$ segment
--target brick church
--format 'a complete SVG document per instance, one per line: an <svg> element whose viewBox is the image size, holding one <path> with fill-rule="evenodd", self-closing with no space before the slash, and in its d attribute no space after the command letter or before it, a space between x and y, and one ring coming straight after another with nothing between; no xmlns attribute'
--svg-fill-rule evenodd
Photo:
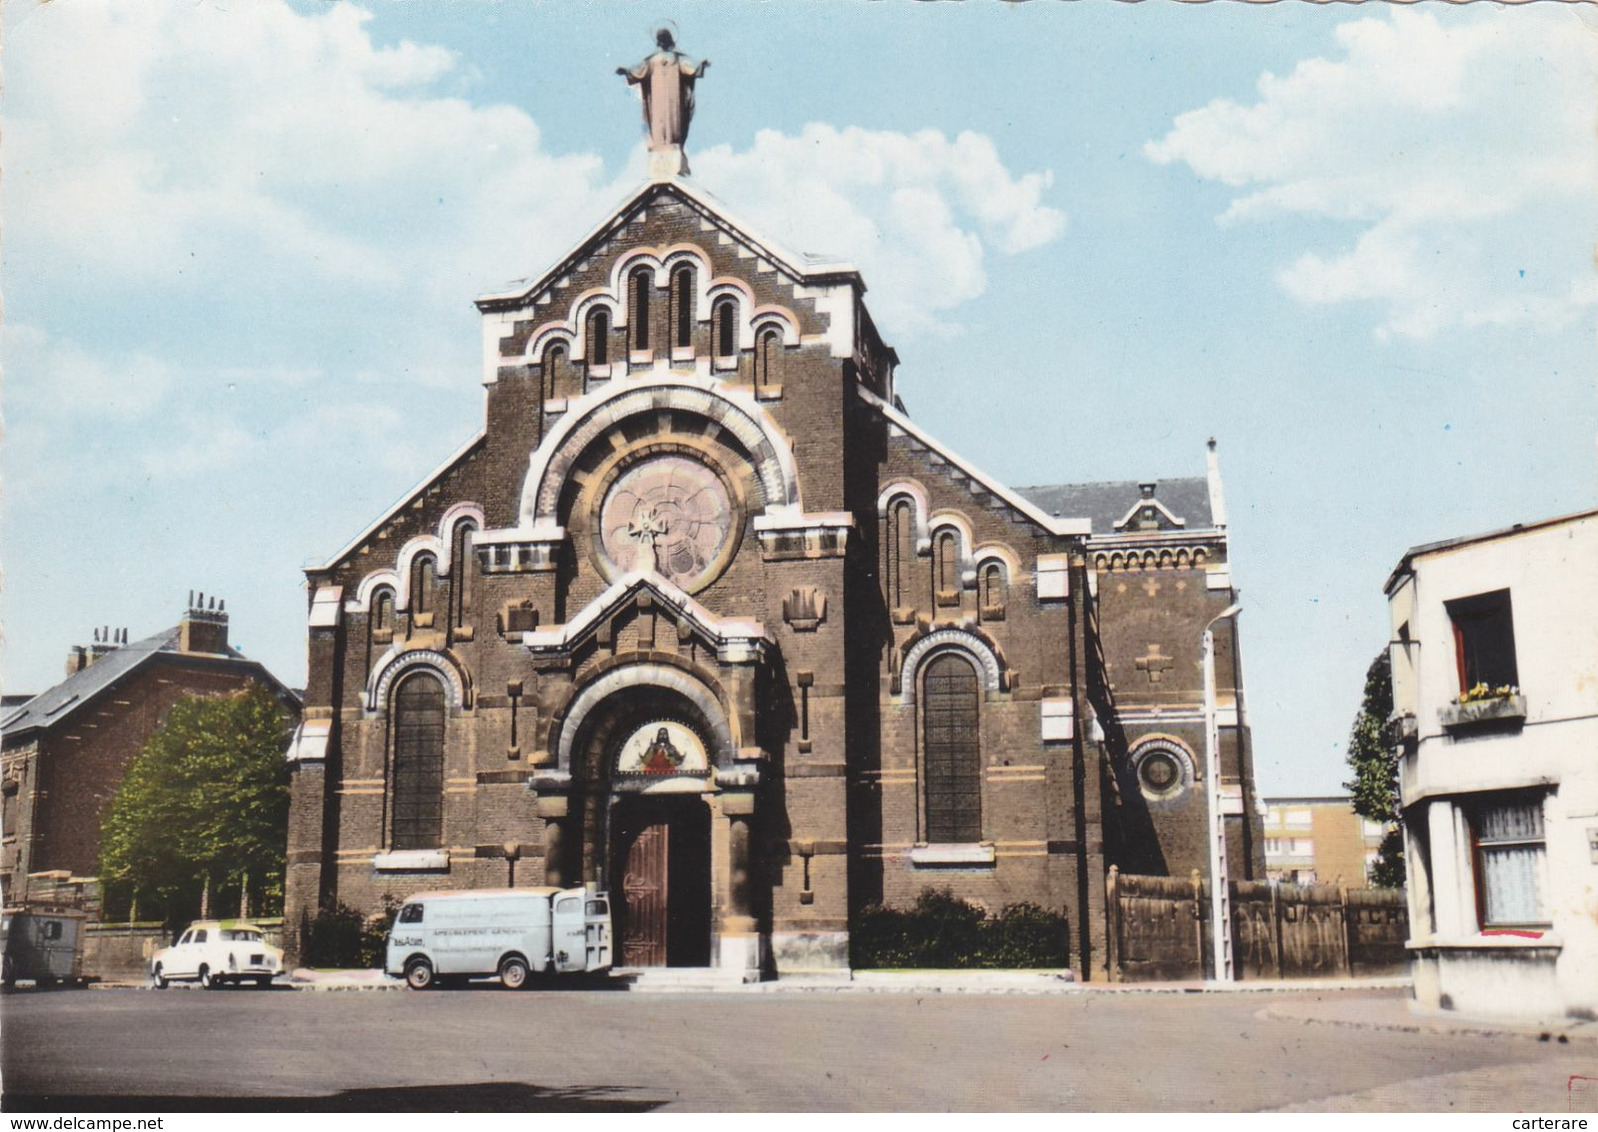
<svg viewBox="0 0 1598 1132"><path fill-rule="evenodd" d="M1080 976L1102 978L1106 870L1181 876L1209 870L1200 634L1232 601L1225 509L1213 446L1201 477L1012 489L985 475L912 421L894 353L872 324L861 276L850 265L789 252L735 219L685 172L686 113L665 122L660 100L697 77L666 42L642 68L652 178L537 280L481 297L486 425L432 474L309 576L309 673L303 725L294 742L287 923L334 900L375 913L384 898L429 889L593 883L613 894L621 963L783 975L848 967L850 919L869 904L908 905L926 888L948 888L993 910L1027 900L1065 915ZM1222 804L1232 878L1265 876L1234 627L1215 624Z"/></svg>

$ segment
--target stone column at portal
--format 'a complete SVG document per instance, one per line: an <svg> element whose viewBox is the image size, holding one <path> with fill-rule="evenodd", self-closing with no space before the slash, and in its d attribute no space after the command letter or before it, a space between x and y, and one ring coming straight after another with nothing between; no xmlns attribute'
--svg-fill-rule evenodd
<svg viewBox="0 0 1598 1132"><path fill-rule="evenodd" d="M713 837L723 850L717 870L721 898L718 920L719 966L728 970L740 970L749 975L757 975L761 968L761 942L751 900L753 860L752 822L756 806L755 794L747 792L729 792L719 795L714 811L726 821L719 835Z"/></svg>
<svg viewBox="0 0 1598 1132"><path fill-rule="evenodd" d="M545 884L557 887L566 887L567 830L569 822L569 797L562 795L539 796L536 805L537 815L544 819L543 848L545 876Z"/></svg>

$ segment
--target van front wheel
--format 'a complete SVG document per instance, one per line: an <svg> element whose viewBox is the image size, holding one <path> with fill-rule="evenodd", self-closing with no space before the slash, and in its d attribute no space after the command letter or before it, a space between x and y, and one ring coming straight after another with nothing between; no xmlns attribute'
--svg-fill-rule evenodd
<svg viewBox="0 0 1598 1132"><path fill-rule="evenodd" d="M527 984L530 972L527 962L519 956L511 956L504 959L500 965L499 974L503 986L510 990L522 990Z"/></svg>
<svg viewBox="0 0 1598 1132"><path fill-rule="evenodd" d="M404 971L407 984L412 990L426 990L433 986L435 981L434 971L429 962L423 958L416 958L408 962Z"/></svg>

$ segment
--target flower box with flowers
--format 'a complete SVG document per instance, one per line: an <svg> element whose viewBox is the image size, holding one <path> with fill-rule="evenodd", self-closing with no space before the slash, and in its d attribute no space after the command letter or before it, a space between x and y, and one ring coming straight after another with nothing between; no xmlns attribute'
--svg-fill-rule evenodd
<svg viewBox="0 0 1598 1132"><path fill-rule="evenodd" d="M1489 725L1519 724L1524 721L1526 714L1526 701L1518 687L1507 685L1492 688L1482 682L1464 691L1452 704L1439 709L1440 724L1449 731Z"/></svg>

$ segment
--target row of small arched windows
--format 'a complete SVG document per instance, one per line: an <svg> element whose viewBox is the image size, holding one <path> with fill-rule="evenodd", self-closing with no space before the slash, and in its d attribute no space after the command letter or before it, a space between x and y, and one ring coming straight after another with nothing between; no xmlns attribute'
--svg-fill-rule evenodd
<svg viewBox="0 0 1598 1132"><path fill-rule="evenodd" d="M411 561L409 604L410 628L434 628L441 604L449 629L458 629L470 623L473 570L469 567L473 552L471 536L476 529L475 521L464 519L455 524L451 531L451 561L457 565L450 572L446 585L440 586L437 557L428 551L417 555ZM391 641L396 624L396 596L393 587L385 585L375 588L369 600L368 633L370 643L380 645Z"/></svg>
<svg viewBox="0 0 1598 1132"><path fill-rule="evenodd" d="M885 597L891 609L907 609L917 604L919 582L913 570L915 558L915 513L913 501L901 496L889 505L884 567ZM943 528L934 535L933 546L930 597L934 605L945 607L960 605L960 537L954 529ZM977 579L980 616L992 620L1002 619L1008 596L1007 568L1002 561L990 559L980 566Z"/></svg>
<svg viewBox="0 0 1598 1132"><path fill-rule="evenodd" d="M670 306L667 320L672 350L692 350L696 292L693 267L679 266L672 273L667 295ZM626 345L630 354L651 352L653 272L643 267L629 274L627 299L630 323ZM739 299L725 295L715 299L711 311L711 345L713 361L718 368L733 368L738 360ZM608 309L600 306L588 314L584 330L587 347L581 379L584 392L589 378L609 376L612 320ZM773 384L782 346L782 330L769 323L758 330L756 337L753 380L757 386ZM566 376L571 357L567 343L556 341L546 347L541 359L546 398L559 395L561 377Z"/></svg>

